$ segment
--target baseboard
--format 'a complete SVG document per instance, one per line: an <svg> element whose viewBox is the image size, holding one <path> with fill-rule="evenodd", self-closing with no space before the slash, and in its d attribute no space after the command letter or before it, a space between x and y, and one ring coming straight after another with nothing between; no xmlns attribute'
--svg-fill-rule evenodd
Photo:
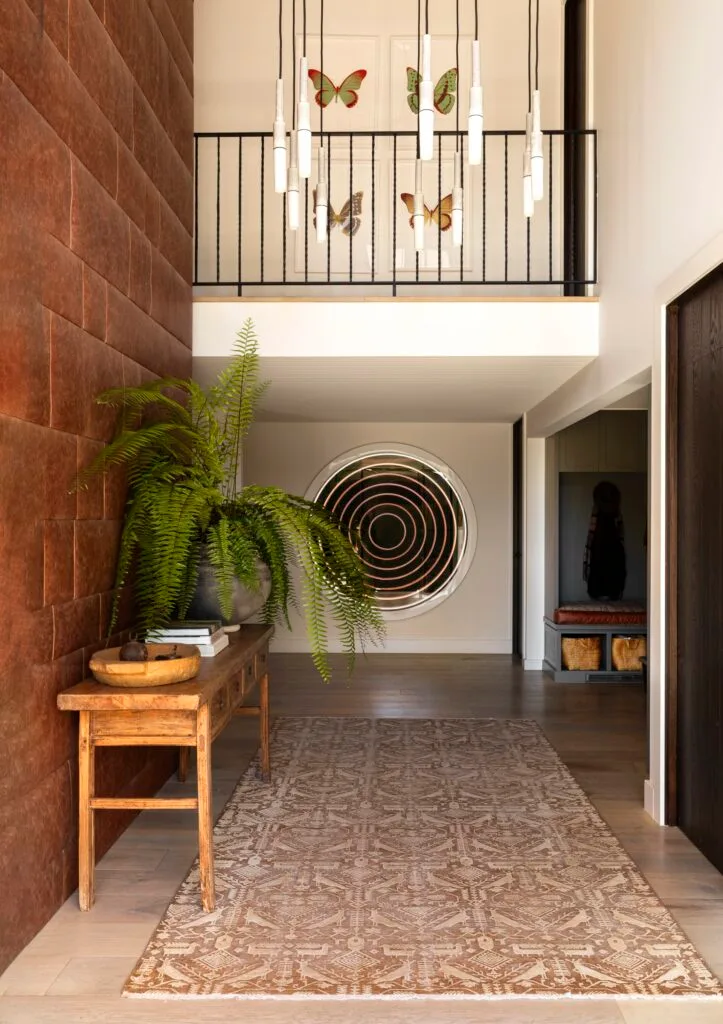
<svg viewBox="0 0 723 1024"><path fill-rule="evenodd" d="M524 659L523 663L523 667L525 671L539 671L543 670L544 664L543 659Z"/></svg>
<svg viewBox="0 0 723 1024"><path fill-rule="evenodd" d="M426 638L391 638L381 647L369 647L366 653L417 654L457 654L508 655L512 653L512 640L453 638ZM283 636L274 637L271 644L271 650L278 653L309 653L309 645L305 637ZM330 653L339 653L341 648L337 641L330 640L329 649Z"/></svg>
<svg viewBox="0 0 723 1024"><path fill-rule="evenodd" d="M656 809L655 789L650 779L646 779L644 782L644 811L655 821L656 819Z"/></svg>

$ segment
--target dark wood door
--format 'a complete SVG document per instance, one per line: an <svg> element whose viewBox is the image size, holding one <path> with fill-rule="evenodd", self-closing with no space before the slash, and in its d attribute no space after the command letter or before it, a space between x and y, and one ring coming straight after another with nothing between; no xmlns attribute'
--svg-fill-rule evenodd
<svg viewBox="0 0 723 1024"><path fill-rule="evenodd" d="M671 810L679 827L719 869L723 871L723 270L718 270L681 298L669 312L669 437L672 460L670 474L669 566L675 577L671 579L670 624L670 749L669 795Z"/></svg>

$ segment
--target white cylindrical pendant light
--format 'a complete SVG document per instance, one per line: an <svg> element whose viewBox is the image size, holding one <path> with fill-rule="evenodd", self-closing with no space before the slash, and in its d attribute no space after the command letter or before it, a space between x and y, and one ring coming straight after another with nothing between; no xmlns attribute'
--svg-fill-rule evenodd
<svg viewBox="0 0 723 1024"><path fill-rule="evenodd" d="M483 90L481 82L480 44L478 39L473 39L472 44L472 82L470 90L468 121L468 161L470 165L478 165L482 163L483 143Z"/></svg>
<svg viewBox="0 0 723 1024"><path fill-rule="evenodd" d="M321 146L318 152L318 181L315 193L316 238L318 242L323 242L327 239L328 227L328 186L326 174L326 159L325 148Z"/></svg>
<svg viewBox="0 0 723 1024"><path fill-rule="evenodd" d="M305 55L300 58L299 101L298 101L297 122L298 169L300 178L307 179L311 176L312 154L312 137L310 121L310 110L308 98L308 62Z"/></svg>
<svg viewBox="0 0 723 1024"><path fill-rule="evenodd" d="M532 116L529 112L527 115L527 127L525 139L525 147L523 159L523 206L524 216L528 218L532 217L534 210L534 203L532 187L531 146L531 130Z"/></svg>
<svg viewBox="0 0 723 1024"><path fill-rule="evenodd" d="M541 118L540 95L539 89L533 92L532 111L531 144L531 160L532 194L535 201L542 200L544 193L544 172L543 139L541 127Z"/></svg>
<svg viewBox="0 0 723 1024"><path fill-rule="evenodd" d="M295 130L290 134L290 160L288 169L287 190L287 210L288 226L290 230L294 231L298 230L300 221L300 201L297 134Z"/></svg>
<svg viewBox="0 0 723 1024"><path fill-rule="evenodd" d="M418 127L419 139L419 158L424 161L431 160L433 156L434 144L434 86L431 75L431 38L430 34L424 34L422 41L422 77L419 88L419 123Z"/></svg>
<svg viewBox="0 0 723 1024"><path fill-rule="evenodd" d="M422 184L422 163L418 158L416 162L415 179L414 208L413 217L414 241L416 252L423 252L425 247L425 209Z"/></svg>
<svg viewBox="0 0 723 1024"><path fill-rule="evenodd" d="M286 190L287 184L287 156L286 129L283 110L284 96L284 84L282 79L278 79L276 85L276 108L273 129L274 184L275 193L283 194Z"/></svg>
<svg viewBox="0 0 723 1024"><path fill-rule="evenodd" d="M452 192L452 241L454 246L458 247L462 245L463 235L463 192L461 175L462 161L462 155L460 151L456 151L454 157L454 186Z"/></svg>

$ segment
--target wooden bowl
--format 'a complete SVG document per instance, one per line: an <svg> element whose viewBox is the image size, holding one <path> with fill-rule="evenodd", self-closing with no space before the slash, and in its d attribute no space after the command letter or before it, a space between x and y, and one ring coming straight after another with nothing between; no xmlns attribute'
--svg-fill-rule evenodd
<svg viewBox="0 0 723 1024"><path fill-rule="evenodd" d="M91 658L89 665L91 672L97 681L113 686L126 688L164 686L185 681L197 675L201 664L201 656L196 645L178 644L148 643L149 657L147 661L123 661L119 659L119 647L105 649L98 652ZM161 654L170 654L174 648L180 657L170 660L155 661L155 656Z"/></svg>

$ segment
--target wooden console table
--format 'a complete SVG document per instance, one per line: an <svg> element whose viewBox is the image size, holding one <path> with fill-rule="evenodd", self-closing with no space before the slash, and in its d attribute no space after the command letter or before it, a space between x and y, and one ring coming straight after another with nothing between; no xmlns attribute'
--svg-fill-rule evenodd
<svg viewBox="0 0 723 1024"><path fill-rule="evenodd" d="M270 779L268 647L273 630L269 626L246 626L230 637L230 645L215 658L203 659L199 674L188 682L159 687L125 689L87 680L58 695L59 709L80 712L79 747L79 901L81 910L89 910L94 902L95 845L94 840L94 812L109 809L197 809L198 818L201 897L204 910L211 912L215 906L215 885L214 881L211 744L234 715L254 715L260 717L261 771L265 780ZM197 749L197 798L116 798L95 795L95 749L104 746L179 746L179 780L185 780L190 747ZM258 705L248 705L248 698L258 686Z"/></svg>

